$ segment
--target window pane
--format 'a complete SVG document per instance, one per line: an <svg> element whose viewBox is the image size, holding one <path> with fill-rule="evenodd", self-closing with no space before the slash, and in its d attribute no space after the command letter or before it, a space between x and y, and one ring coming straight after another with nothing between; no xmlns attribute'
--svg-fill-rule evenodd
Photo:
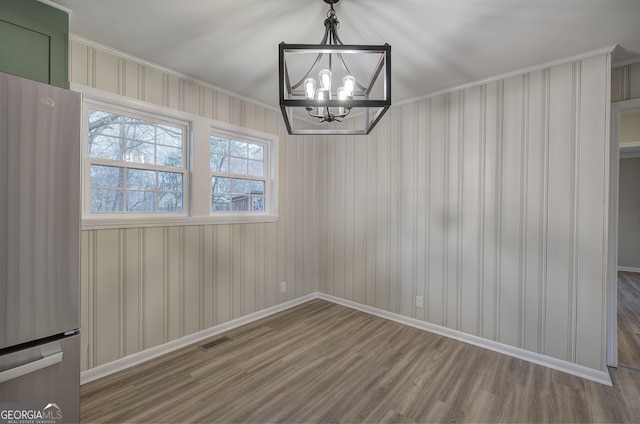
<svg viewBox="0 0 640 424"><path fill-rule="evenodd" d="M92 213L117 212L123 212L123 191L119 190L95 189L91 189L90 193L90 208Z"/></svg>
<svg viewBox="0 0 640 424"><path fill-rule="evenodd" d="M247 169L247 160L233 157L231 157L230 160L230 167L229 172L233 174L237 174L246 175L248 174Z"/></svg>
<svg viewBox="0 0 640 424"><path fill-rule="evenodd" d="M182 149L178 148L162 146L156 146L156 164L163 166L182 167Z"/></svg>
<svg viewBox="0 0 640 424"><path fill-rule="evenodd" d="M249 175L258 176L263 176L264 172L264 162L252 160L248 160L248 166L249 168L248 173Z"/></svg>
<svg viewBox="0 0 640 424"><path fill-rule="evenodd" d="M106 135L112 135L120 137L122 136L122 117L115 114L93 110L89 110L89 132Z"/></svg>
<svg viewBox="0 0 640 424"><path fill-rule="evenodd" d="M212 198L212 211L230 211L230 205L231 201L229 196L213 195Z"/></svg>
<svg viewBox="0 0 640 424"><path fill-rule="evenodd" d="M231 193L234 194L249 194L250 192L250 182L249 180L239 179L233 179L232 184L232 188Z"/></svg>
<svg viewBox="0 0 640 424"><path fill-rule="evenodd" d="M164 145L182 148L183 146L183 129L179 127L168 126L164 125L157 125L157 143Z"/></svg>
<svg viewBox="0 0 640 424"><path fill-rule="evenodd" d="M127 174L127 188L131 189L148 190L155 190L156 186L156 171L133 169L128 169Z"/></svg>
<svg viewBox="0 0 640 424"><path fill-rule="evenodd" d="M141 142L137 142L127 141L125 148L125 161L135 163L154 164L154 148L153 144L145 143Z"/></svg>
<svg viewBox="0 0 640 424"><path fill-rule="evenodd" d="M158 189L163 190L181 192L183 191L183 176L181 173L165 172L158 172Z"/></svg>
<svg viewBox="0 0 640 424"><path fill-rule="evenodd" d="M231 179L224 177L212 177L212 192L216 194L230 194Z"/></svg>
<svg viewBox="0 0 640 424"><path fill-rule="evenodd" d="M225 173L229 173L229 163L228 156L221 155L217 154L210 154L210 162L211 170L215 172Z"/></svg>
<svg viewBox="0 0 640 424"><path fill-rule="evenodd" d="M156 196L155 192L143 191L127 191L127 211L136 212L151 212L155 211L155 200Z"/></svg>
<svg viewBox="0 0 640 424"><path fill-rule="evenodd" d="M124 137L129 139L149 142L153 142L155 138L155 124L149 123L135 118L125 117L125 128Z"/></svg>
<svg viewBox="0 0 640 424"><path fill-rule="evenodd" d="M90 174L91 188L101 187L106 188L124 188L124 168L118 167L95 165L91 165Z"/></svg>
<svg viewBox="0 0 640 424"><path fill-rule="evenodd" d="M90 109L89 112L89 124L94 126L97 124L102 123L105 119L109 119L106 117L117 116L110 113L97 110Z"/></svg>
<svg viewBox="0 0 640 424"><path fill-rule="evenodd" d="M255 180L251 180L251 184L250 193L253 194L264 194L264 188L265 184L264 181Z"/></svg>
<svg viewBox="0 0 640 424"><path fill-rule="evenodd" d="M248 143L238 141L234 140L230 140L230 153L232 156L236 156L244 158L247 158L248 154Z"/></svg>
<svg viewBox="0 0 640 424"><path fill-rule="evenodd" d="M264 196L253 196L252 194L251 199L251 211L258 212L264 212L265 208L265 200Z"/></svg>
<svg viewBox="0 0 640 424"><path fill-rule="evenodd" d="M117 160L122 160L122 143L120 138L109 137L97 134L90 134L88 141L89 144L88 149L88 153L89 157L106 159Z"/></svg>
<svg viewBox="0 0 640 424"><path fill-rule="evenodd" d="M249 151L249 158L255 160L264 161L264 150L263 146L258 145L254 144L250 144L248 145Z"/></svg>
<svg viewBox="0 0 640 424"><path fill-rule="evenodd" d="M239 211L244 212L249 211L249 196L234 196L232 200L232 210L235 211Z"/></svg>
<svg viewBox="0 0 640 424"><path fill-rule="evenodd" d="M223 138L212 136L210 139L210 153L216 153L224 155L229 155L229 140Z"/></svg>
<svg viewBox="0 0 640 424"><path fill-rule="evenodd" d="M159 192L158 197L158 212L180 212L183 210L182 203L182 193L170 192Z"/></svg>
<svg viewBox="0 0 640 424"><path fill-rule="evenodd" d="M268 153L268 148L261 144L246 142L214 136L210 136L210 165L212 173L225 175L212 175L212 211L265 212L266 181L262 179L251 179L243 176L262 177L267 177L269 171L265 167L265 157Z"/></svg>
<svg viewBox="0 0 640 424"><path fill-rule="evenodd" d="M153 120L97 110L89 110L88 154L89 159L97 158L102 162L111 161L113 165L90 163L90 190L89 209L93 212L105 213L110 212L183 212L185 164L186 159L184 137L186 133L186 126L161 124Z"/></svg>

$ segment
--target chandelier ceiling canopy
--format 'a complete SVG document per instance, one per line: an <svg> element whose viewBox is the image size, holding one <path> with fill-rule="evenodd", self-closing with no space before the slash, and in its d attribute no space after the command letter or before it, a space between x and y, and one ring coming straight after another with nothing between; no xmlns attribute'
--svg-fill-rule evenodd
<svg viewBox="0 0 640 424"><path fill-rule="evenodd" d="M368 135L391 105L391 48L388 44L380 45L345 45L338 35L339 22L333 5L340 0L323 0L331 6L324 22L325 32L320 44L287 44L283 42L279 45L279 77L280 107L289 134L310 135Z"/></svg>

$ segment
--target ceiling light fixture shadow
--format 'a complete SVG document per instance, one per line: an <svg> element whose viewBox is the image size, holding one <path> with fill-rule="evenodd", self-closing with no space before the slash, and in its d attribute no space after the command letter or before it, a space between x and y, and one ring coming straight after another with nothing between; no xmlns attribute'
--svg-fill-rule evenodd
<svg viewBox="0 0 640 424"><path fill-rule="evenodd" d="M344 45L338 35L339 23L333 5L340 0L323 0L331 6L324 21L325 31L321 44L287 44L283 42L279 44L279 77L280 107L289 134L306 135L367 135L371 131L391 105L391 48L390 44L378 45Z"/></svg>

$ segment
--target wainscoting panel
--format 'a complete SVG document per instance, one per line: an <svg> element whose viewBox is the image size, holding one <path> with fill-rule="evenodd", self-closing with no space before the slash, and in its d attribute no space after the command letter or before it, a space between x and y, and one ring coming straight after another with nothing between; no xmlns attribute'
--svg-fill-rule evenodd
<svg viewBox="0 0 640 424"><path fill-rule="evenodd" d="M333 296L602 371L605 367L605 339L608 199L608 160L609 54L598 55L438 95L392 108L362 146L354 137L332 137L326 141L326 202L322 240L326 244L319 269L327 269L321 291ZM423 296L423 308L416 307L416 296Z"/></svg>
<svg viewBox="0 0 640 424"><path fill-rule="evenodd" d="M279 139L279 218L277 222L248 224L89 230L82 232L82 298L81 302L82 348L82 370L87 370L198 332L212 327L318 291L321 214L319 210L324 194L320 191L323 142L315 137L289 137L278 111L252 103L170 71L74 36L70 40L71 82L153 104L191 113L244 127L278 135ZM280 293L280 282L287 282L287 293Z"/></svg>

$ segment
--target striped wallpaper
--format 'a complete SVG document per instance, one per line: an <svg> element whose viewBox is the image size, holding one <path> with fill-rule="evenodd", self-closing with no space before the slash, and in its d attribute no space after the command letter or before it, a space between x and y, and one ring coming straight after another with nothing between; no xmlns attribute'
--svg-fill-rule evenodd
<svg viewBox="0 0 640 424"><path fill-rule="evenodd" d="M338 137L325 144L326 168L323 178L327 193L320 265L320 290L325 293L603 371L605 351L608 197L608 161L609 55L604 54L504 79L394 107L369 138ZM424 308L415 307L416 295L424 299Z"/></svg>
<svg viewBox="0 0 640 424"><path fill-rule="evenodd" d="M94 230L82 232L81 284L82 370L86 370L280 303L318 291L319 259L319 213L322 196L318 178L321 144L311 142L311 137L296 138L288 136L279 112L229 95L170 71L140 61L72 36L70 44L70 82L143 101L183 111L279 136L279 220L274 223ZM280 282L287 282L287 293L280 293Z"/></svg>
<svg viewBox="0 0 640 424"><path fill-rule="evenodd" d="M72 36L71 46L71 82L278 135L280 139L279 221L272 223L82 231L82 323L83 369L91 368L302 295L318 291L603 371L605 354L608 196L608 126L610 54L603 54L392 107L370 136L288 137L278 112ZM279 294L279 282L288 282L288 293ZM425 307L415 308L416 295L423 297Z"/></svg>

